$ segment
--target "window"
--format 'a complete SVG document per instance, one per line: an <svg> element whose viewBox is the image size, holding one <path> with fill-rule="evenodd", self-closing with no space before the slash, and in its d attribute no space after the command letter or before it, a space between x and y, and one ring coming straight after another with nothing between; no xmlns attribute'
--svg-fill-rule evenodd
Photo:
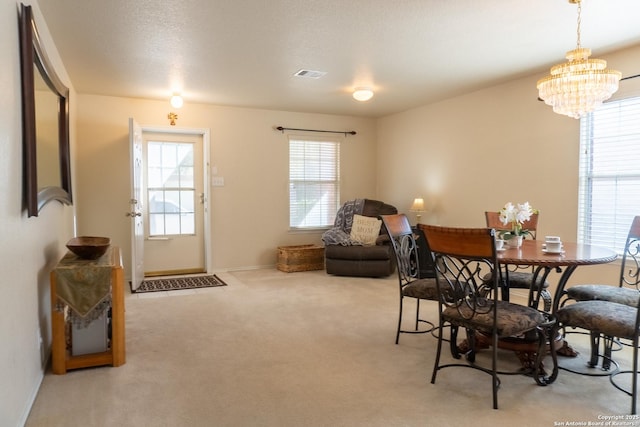
<svg viewBox="0 0 640 427"><path fill-rule="evenodd" d="M611 247L622 253L633 217L640 214L640 96L609 102L605 104L596 111L581 119L581 129L578 235L578 240L583 243Z"/></svg>
<svg viewBox="0 0 640 427"><path fill-rule="evenodd" d="M147 157L148 161L147 176L147 193L149 221L149 236L155 236L195 234L195 197L193 144L189 143L167 142L149 142L147 146Z"/></svg>
<svg viewBox="0 0 640 427"><path fill-rule="evenodd" d="M291 136L289 142L289 186L290 208L290 228L297 229L324 228L332 226L338 209L340 181L340 146L338 141L325 139L319 140Z"/></svg>

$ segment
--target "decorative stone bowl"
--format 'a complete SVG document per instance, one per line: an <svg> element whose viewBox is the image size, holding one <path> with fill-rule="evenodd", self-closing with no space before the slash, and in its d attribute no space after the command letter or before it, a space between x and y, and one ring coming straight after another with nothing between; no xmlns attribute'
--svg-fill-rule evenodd
<svg viewBox="0 0 640 427"><path fill-rule="evenodd" d="M100 258L101 256L105 254L110 245L110 238L89 236L79 236L71 239L67 242L66 247L78 257L91 260Z"/></svg>

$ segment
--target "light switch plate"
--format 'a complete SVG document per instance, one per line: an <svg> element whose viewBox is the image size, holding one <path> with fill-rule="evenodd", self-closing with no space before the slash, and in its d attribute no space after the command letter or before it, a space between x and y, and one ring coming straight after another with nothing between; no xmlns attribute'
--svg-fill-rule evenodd
<svg viewBox="0 0 640 427"><path fill-rule="evenodd" d="M224 177L220 176L213 176L212 179L212 186L224 186Z"/></svg>

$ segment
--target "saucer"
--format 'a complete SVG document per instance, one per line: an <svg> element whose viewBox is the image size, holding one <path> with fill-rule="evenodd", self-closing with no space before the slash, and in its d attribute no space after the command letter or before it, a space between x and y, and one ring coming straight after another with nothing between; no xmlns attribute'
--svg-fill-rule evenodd
<svg viewBox="0 0 640 427"><path fill-rule="evenodd" d="M500 249L496 249L497 252L503 252L507 250L508 249L504 247Z"/></svg>
<svg viewBox="0 0 640 427"><path fill-rule="evenodd" d="M549 251L545 249L542 249L542 252L545 254L556 255L560 255L565 253L566 252L562 249L559 251Z"/></svg>

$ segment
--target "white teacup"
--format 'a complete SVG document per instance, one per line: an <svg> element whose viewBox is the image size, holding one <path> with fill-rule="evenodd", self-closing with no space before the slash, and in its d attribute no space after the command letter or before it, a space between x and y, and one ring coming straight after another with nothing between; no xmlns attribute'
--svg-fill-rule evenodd
<svg viewBox="0 0 640 427"><path fill-rule="evenodd" d="M546 248L547 252L559 253L562 249L562 243L559 241L546 241Z"/></svg>
<svg viewBox="0 0 640 427"><path fill-rule="evenodd" d="M559 236L545 236L545 241L547 244L551 242L561 242L561 240Z"/></svg>
<svg viewBox="0 0 640 427"><path fill-rule="evenodd" d="M504 240L502 239L495 239L495 246L496 250L502 250L504 247Z"/></svg>

